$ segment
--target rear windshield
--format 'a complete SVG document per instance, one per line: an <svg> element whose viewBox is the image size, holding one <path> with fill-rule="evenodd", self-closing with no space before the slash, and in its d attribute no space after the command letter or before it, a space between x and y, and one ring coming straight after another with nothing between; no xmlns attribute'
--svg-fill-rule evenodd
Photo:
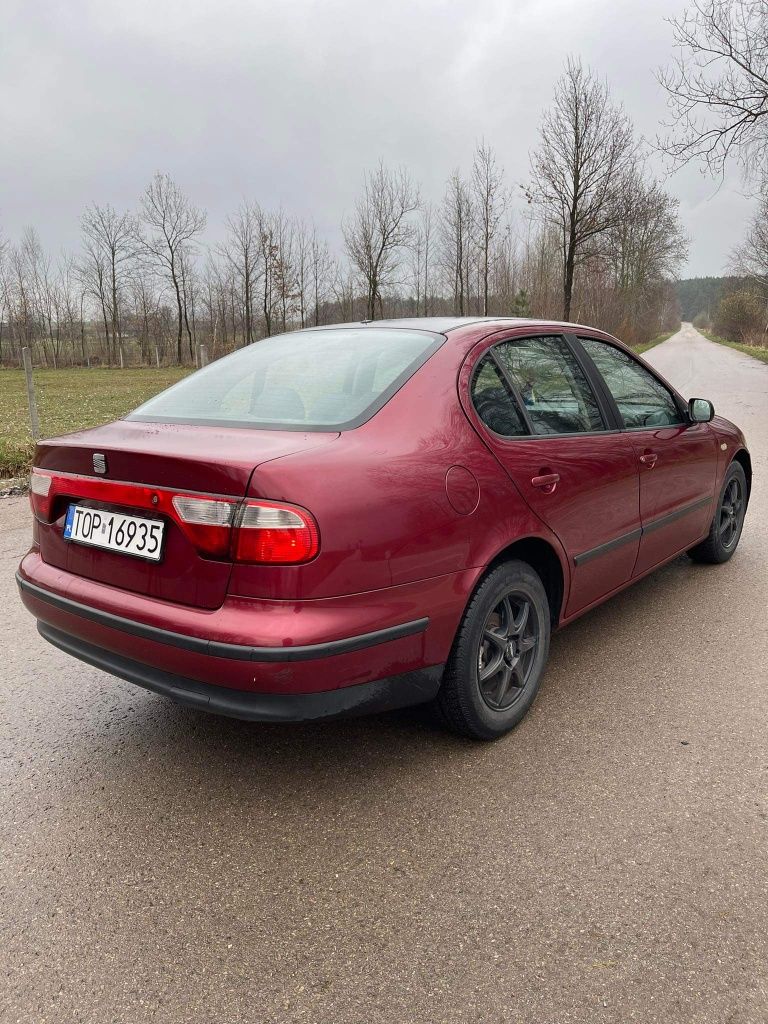
<svg viewBox="0 0 768 1024"><path fill-rule="evenodd" d="M227 425L304 430L346 429L359 425L379 410L444 341L442 336L420 331L379 328L344 328L300 332L264 339L217 361L156 396L127 416L129 420Z"/></svg>

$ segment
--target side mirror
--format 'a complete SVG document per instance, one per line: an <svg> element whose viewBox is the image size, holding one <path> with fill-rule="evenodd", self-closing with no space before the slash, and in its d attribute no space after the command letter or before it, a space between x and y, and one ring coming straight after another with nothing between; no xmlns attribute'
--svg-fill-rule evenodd
<svg viewBox="0 0 768 1024"><path fill-rule="evenodd" d="M688 404L688 411L689 417L692 423L705 423L711 421L715 414L714 406L711 402L705 399L697 398L691 398Z"/></svg>

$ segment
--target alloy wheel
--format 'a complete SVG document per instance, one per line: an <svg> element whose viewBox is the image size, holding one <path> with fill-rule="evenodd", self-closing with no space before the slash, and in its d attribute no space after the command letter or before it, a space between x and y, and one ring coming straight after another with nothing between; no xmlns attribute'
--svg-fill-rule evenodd
<svg viewBox="0 0 768 1024"><path fill-rule="evenodd" d="M520 593L511 592L502 598L490 612L483 627L478 654L478 681L481 697L492 711L506 711L521 697L531 677L540 637L540 626L536 609L532 601L526 596Z"/></svg>
<svg viewBox="0 0 768 1024"><path fill-rule="evenodd" d="M743 509L743 493L741 483L738 477L732 477L727 486L723 498L720 511L719 534L722 545L727 550L734 544L738 537Z"/></svg>

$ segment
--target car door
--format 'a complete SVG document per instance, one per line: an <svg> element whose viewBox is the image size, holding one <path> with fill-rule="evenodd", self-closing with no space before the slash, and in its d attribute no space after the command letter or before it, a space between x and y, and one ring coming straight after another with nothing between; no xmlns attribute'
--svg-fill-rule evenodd
<svg viewBox="0 0 768 1024"><path fill-rule="evenodd" d="M531 508L559 538L571 561L571 585L566 604L566 616L585 608L629 580L636 560L640 535L638 466L631 440L618 427L601 393L589 383L587 362L561 334L503 338L476 356L469 387L474 412L485 427L484 439Z"/></svg>
<svg viewBox="0 0 768 1024"><path fill-rule="evenodd" d="M624 350L601 339L585 337L579 340L599 372L635 449L640 473L640 502L642 534L634 575L640 574L693 545L706 533L712 517L717 461L717 440L707 423L691 423L681 400L648 368Z"/></svg>

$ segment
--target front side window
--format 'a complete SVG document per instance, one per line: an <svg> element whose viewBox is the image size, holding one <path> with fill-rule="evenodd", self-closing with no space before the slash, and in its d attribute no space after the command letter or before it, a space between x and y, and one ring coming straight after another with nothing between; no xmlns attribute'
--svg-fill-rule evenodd
<svg viewBox="0 0 768 1024"><path fill-rule="evenodd" d="M605 427L596 398L579 365L563 338L543 336L512 340L497 345L494 351L520 396L535 434L561 434L602 431Z"/></svg>
<svg viewBox="0 0 768 1024"><path fill-rule="evenodd" d="M374 327L303 331L264 339L215 362L153 398L128 416L132 420L245 426L295 430L329 430L353 427L373 416L444 341L442 336L426 332Z"/></svg>
<svg viewBox="0 0 768 1024"><path fill-rule="evenodd" d="M631 356L612 345L590 338L580 338L581 344L592 359L616 402L626 428L650 428L682 423L683 419L677 404L669 391L662 383Z"/></svg>

